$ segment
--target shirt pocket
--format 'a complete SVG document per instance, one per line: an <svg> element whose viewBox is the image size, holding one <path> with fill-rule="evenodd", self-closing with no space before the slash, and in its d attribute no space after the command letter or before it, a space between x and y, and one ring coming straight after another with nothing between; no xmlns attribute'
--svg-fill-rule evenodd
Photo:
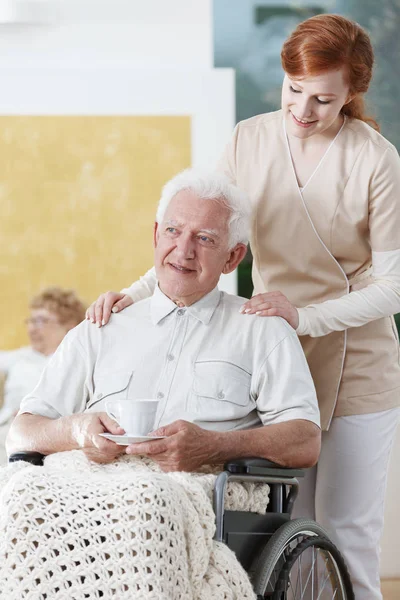
<svg viewBox="0 0 400 600"><path fill-rule="evenodd" d="M223 361L199 361L194 364L194 378L188 408L204 421L216 421L236 419L246 416L253 408L248 407L251 401L250 397L251 375L246 371L235 364Z"/></svg>
<svg viewBox="0 0 400 600"><path fill-rule="evenodd" d="M128 391L131 380L133 376L133 370L123 370L123 371L104 373L100 376L96 377L95 382L95 389L93 397L89 402L86 409L91 409L94 405L107 399L126 399L128 396Z"/></svg>

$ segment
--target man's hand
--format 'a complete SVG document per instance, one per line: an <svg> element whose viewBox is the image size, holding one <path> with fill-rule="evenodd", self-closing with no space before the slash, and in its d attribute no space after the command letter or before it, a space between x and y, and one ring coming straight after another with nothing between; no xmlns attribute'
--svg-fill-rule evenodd
<svg viewBox="0 0 400 600"><path fill-rule="evenodd" d="M117 435L123 435L125 432L118 424L105 413L86 413L71 416L71 431L72 437L88 458L93 461L99 463L109 463L125 452L125 447L117 445L116 443L98 435L107 432Z"/></svg>
<svg viewBox="0 0 400 600"><path fill-rule="evenodd" d="M156 461L164 472L175 471L194 471L203 465L214 462L217 455L217 445L218 433L202 429L196 425L183 420L178 420L153 432L153 435L168 436L163 439L132 444L125 449L127 454L147 456Z"/></svg>
<svg viewBox="0 0 400 600"><path fill-rule="evenodd" d="M283 318L296 330L300 322L297 309L288 299L285 295L278 291L277 292L261 293L254 296L241 306L240 312L247 314L255 314L259 316L279 316Z"/></svg>
<svg viewBox="0 0 400 600"><path fill-rule="evenodd" d="M86 318L99 327L108 323L112 311L113 313L118 312L131 305L133 302L132 298L126 294L109 291L104 294L101 294L97 300L90 305L86 312Z"/></svg>

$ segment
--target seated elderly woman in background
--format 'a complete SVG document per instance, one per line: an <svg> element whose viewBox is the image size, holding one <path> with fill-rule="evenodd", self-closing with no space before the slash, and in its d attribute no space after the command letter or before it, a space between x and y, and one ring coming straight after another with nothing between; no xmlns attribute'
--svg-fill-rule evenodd
<svg viewBox="0 0 400 600"><path fill-rule="evenodd" d="M30 314L26 321L30 346L8 351L0 351L0 374L5 375L4 396L4 404L0 410L0 464L6 462L4 443L11 421L18 411L21 399L35 387L48 360L57 348L67 332L83 320L85 315L85 306L73 290L68 290L57 287L50 287L45 289L33 298L29 304Z"/></svg>

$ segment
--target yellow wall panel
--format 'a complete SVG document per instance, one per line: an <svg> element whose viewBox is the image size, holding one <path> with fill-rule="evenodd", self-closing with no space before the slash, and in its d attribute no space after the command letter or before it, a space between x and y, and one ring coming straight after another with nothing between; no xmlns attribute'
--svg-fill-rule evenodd
<svg viewBox="0 0 400 600"><path fill-rule="evenodd" d="M23 322L29 299L42 288L51 284L74 288L87 302L91 302L100 292L127 286L153 264L152 226L162 185L175 174L191 164L190 116L0 116L0 324L0 349L13 348L27 343Z"/></svg>

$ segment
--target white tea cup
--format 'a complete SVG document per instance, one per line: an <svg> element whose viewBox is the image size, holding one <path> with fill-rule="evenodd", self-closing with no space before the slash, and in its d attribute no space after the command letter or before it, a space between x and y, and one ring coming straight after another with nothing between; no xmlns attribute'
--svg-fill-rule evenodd
<svg viewBox="0 0 400 600"><path fill-rule="evenodd" d="M119 424L125 431L127 435L147 436L154 428L156 414L159 400L153 399L126 399L122 400L118 399L110 399L105 402L106 413Z"/></svg>

